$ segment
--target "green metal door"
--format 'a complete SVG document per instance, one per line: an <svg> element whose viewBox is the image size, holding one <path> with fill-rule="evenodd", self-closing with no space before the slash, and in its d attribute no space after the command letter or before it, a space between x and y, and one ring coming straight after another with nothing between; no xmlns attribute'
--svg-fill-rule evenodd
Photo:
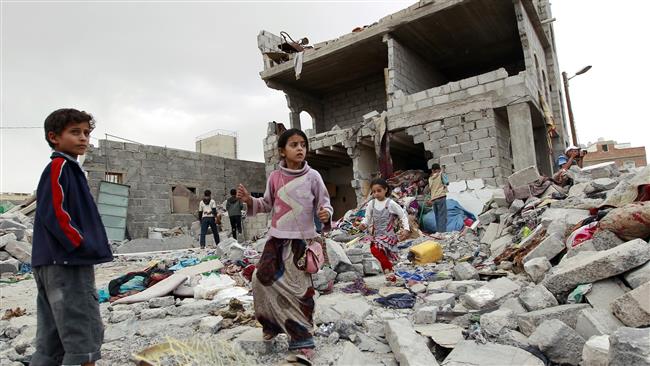
<svg viewBox="0 0 650 366"><path fill-rule="evenodd" d="M109 240L117 241L121 241L125 239L126 222L128 203L129 189L128 185L119 184L106 181L101 181L97 203L99 212Z"/></svg>

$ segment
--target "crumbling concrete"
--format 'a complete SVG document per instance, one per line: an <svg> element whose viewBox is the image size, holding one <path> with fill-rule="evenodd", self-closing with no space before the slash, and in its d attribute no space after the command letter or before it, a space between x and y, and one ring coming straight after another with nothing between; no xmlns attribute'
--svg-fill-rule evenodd
<svg viewBox="0 0 650 366"><path fill-rule="evenodd" d="M545 257L537 257L524 262L524 270L530 277L535 283L539 283L544 277L552 267L550 261Z"/></svg>
<svg viewBox="0 0 650 366"><path fill-rule="evenodd" d="M464 298L468 306L475 309L481 309L487 307L496 305L507 296L519 290L519 286L508 278L500 278L489 282L484 286L466 294Z"/></svg>
<svg viewBox="0 0 650 366"><path fill-rule="evenodd" d="M650 366L650 328L636 329L632 328L622 327L609 336L609 366L625 366L629 365L642 366Z"/></svg>
<svg viewBox="0 0 650 366"><path fill-rule="evenodd" d="M599 336L593 336L586 341L582 353L582 361L585 366L608 366L609 362L609 335L601 335Z"/></svg>
<svg viewBox="0 0 650 366"><path fill-rule="evenodd" d="M516 347L490 343L483 344L470 340L466 340L459 343L445 359L442 363L442 366L458 366L481 365L518 366L520 365L541 366L545 365L542 361L530 353Z"/></svg>
<svg viewBox="0 0 650 366"><path fill-rule="evenodd" d="M524 306L528 311L534 311L556 306L559 305L553 294L544 287L540 285L531 287L526 288L520 293L519 299Z"/></svg>
<svg viewBox="0 0 650 366"><path fill-rule="evenodd" d="M575 329L584 339L588 339L593 336L608 335L624 325L610 312L602 309L583 309L578 315Z"/></svg>
<svg viewBox="0 0 650 366"><path fill-rule="evenodd" d="M571 290L580 284L593 282L623 273L644 264L650 260L650 244L640 239L635 239L609 250L593 253L581 253L564 261L559 265L553 268L549 274L545 277L542 283L547 289L556 295Z"/></svg>
<svg viewBox="0 0 650 366"><path fill-rule="evenodd" d="M552 361L556 363L563 364L578 365L582 357L582 352L585 342L583 338L570 327L560 320L554 319L550 319L542 322L530 336L529 340L531 344L537 347Z"/></svg>
<svg viewBox="0 0 650 366"><path fill-rule="evenodd" d="M650 282L650 261L644 265L625 273L623 277L629 286L634 289L639 287L648 282Z"/></svg>
<svg viewBox="0 0 650 366"><path fill-rule="evenodd" d="M385 327L386 338L396 358L400 365L410 366L423 365L432 365L437 366L438 364L435 358L428 348L423 338L417 334L410 324L407 319L401 319L387 320Z"/></svg>
<svg viewBox="0 0 650 366"><path fill-rule="evenodd" d="M534 331L543 321L553 319L560 320L572 328L575 328L577 322L577 318L580 312L584 309L589 308L589 304L569 304L567 305L562 305L521 314L517 316L520 331L527 336L530 336Z"/></svg>
<svg viewBox="0 0 650 366"><path fill-rule="evenodd" d="M585 295L587 302L595 308L611 311L611 304L618 298L622 296L630 290L630 289L626 287L624 283L617 278L615 277L594 282L590 291Z"/></svg>
<svg viewBox="0 0 650 366"><path fill-rule="evenodd" d="M622 323L630 327L641 327L650 325L650 281L618 298L612 303L612 309L617 318L621 320Z"/></svg>

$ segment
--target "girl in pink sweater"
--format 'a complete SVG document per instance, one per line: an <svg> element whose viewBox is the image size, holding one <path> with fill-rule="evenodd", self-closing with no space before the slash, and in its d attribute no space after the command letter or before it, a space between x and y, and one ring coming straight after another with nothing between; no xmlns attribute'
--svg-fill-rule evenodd
<svg viewBox="0 0 650 366"><path fill-rule="evenodd" d="M312 336L314 304L313 296L315 292L312 285L311 275L298 265L304 254L308 241L318 236L314 224L314 212L325 225L330 223L333 211L325 185L319 173L309 167L305 159L308 149L308 140L304 132L298 129L289 129L279 136L278 147L282 160L278 169L272 172L268 179L264 198L253 198L245 187L240 184L237 189L237 197L247 204L249 216L262 212L273 212L269 239L265 246L252 281L255 314L258 321L262 324L264 339L269 340L281 333L286 333L290 338L289 349L300 353L309 359L313 358L315 345Z"/></svg>

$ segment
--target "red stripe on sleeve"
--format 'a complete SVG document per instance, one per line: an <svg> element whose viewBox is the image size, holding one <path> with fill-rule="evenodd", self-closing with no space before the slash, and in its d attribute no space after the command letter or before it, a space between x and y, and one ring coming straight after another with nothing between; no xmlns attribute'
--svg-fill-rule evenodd
<svg viewBox="0 0 650 366"><path fill-rule="evenodd" d="M59 181L63 168L66 163L65 158L56 158L52 160L51 171L51 186L53 203L55 216L60 226L67 238L68 238L75 248L79 247L83 239L80 233L70 223L71 219L70 216L63 207L64 195L63 189Z"/></svg>

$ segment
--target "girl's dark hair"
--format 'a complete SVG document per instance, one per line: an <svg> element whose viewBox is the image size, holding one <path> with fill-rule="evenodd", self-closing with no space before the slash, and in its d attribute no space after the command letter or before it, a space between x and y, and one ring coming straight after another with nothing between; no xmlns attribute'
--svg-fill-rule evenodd
<svg viewBox="0 0 650 366"><path fill-rule="evenodd" d="M289 138L295 135L298 135L304 138L306 144L306 148L307 152L309 150L309 146L308 139L306 135L302 130L296 128L292 128L283 132L280 136L278 140L278 148L285 148Z"/></svg>
<svg viewBox="0 0 650 366"><path fill-rule="evenodd" d="M76 123L89 122L91 132L95 127L95 121L92 115L87 112L69 108L55 110L44 120L44 126L45 138L50 147L54 149L55 147L49 139L47 133L52 132L56 135L60 135L69 124Z"/></svg>
<svg viewBox="0 0 650 366"><path fill-rule="evenodd" d="M390 188L386 180L382 178L376 178L371 181L371 187L375 185L379 185L386 189L388 191L390 191Z"/></svg>
<svg viewBox="0 0 650 366"><path fill-rule="evenodd" d="M204 192L204 196L211 196L211 191L209 190L205 190Z"/></svg>

